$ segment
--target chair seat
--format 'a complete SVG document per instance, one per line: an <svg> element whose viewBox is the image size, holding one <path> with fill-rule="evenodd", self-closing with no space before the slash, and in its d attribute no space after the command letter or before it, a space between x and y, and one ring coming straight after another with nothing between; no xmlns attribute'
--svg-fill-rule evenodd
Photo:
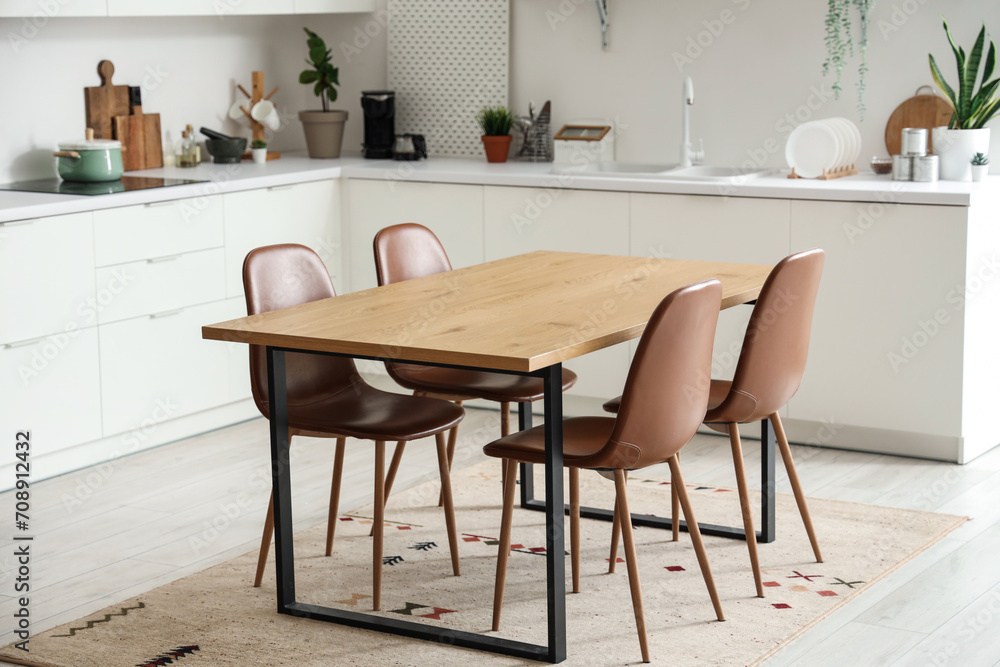
<svg viewBox="0 0 1000 667"><path fill-rule="evenodd" d="M409 441L426 437L451 428L459 423L464 415L464 410L456 404L435 399L396 394L376 389L359 378L342 391L312 403L289 405L289 423L296 429L319 431L363 439Z"/></svg>
<svg viewBox="0 0 1000 667"><path fill-rule="evenodd" d="M457 369L398 363L387 364L390 375L399 384L407 389L466 398L475 398L499 402L532 402L542 399L544 395L544 384L542 378L463 369ZM567 369L562 370L562 391L574 386L578 375Z"/></svg>
<svg viewBox="0 0 1000 667"><path fill-rule="evenodd" d="M574 465L574 461L584 461L601 450L607 444L616 420L610 417L576 417L563 419L563 447L564 465L568 467L579 467ZM527 430L519 431L484 446L484 453L492 457L513 459L529 463L545 463L545 443L544 426L538 426Z"/></svg>
<svg viewBox="0 0 1000 667"><path fill-rule="evenodd" d="M709 399L708 404L708 410L711 410L721 404L729 393L732 385L731 381L718 380L714 379L711 382ZM618 396L605 402L602 407L607 412L615 414L619 411L622 397Z"/></svg>

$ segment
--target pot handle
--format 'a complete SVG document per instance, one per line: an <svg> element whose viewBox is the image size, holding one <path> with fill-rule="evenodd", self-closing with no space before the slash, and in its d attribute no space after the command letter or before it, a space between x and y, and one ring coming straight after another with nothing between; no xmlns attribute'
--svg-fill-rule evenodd
<svg viewBox="0 0 1000 667"><path fill-rule="evenodd" d="M56 157L79 158L80 156L79 152L75 151L57 151L52 154Z"/></svg>

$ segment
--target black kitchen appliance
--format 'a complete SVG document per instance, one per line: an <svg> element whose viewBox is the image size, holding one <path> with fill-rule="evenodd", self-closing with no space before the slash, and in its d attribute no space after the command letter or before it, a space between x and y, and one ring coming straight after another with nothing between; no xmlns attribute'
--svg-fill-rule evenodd
<svg viewBox="0 0 1000 667"><path fill-rule="evenodd" d="M153 177L123 176L120 180L94 183L70 182L55 178L0 184L0 190L13 191L94 196L98 195L174 186L206 182L201 180Z"/></svg>
<svg viewBox="0 0 1000 667"><path fill-rule="evenodd" d="M389 159L393 157L393 149L395 140L394 109L394 91L363 91L361 102L364 115L364 133L363 156L369 159Z"/></svg>

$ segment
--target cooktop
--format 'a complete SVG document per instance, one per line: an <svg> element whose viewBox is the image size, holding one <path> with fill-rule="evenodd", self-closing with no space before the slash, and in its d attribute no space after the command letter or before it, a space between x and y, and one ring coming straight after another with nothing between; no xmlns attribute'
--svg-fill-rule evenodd
<svg viewBox="0 0 1000 667"><path fill-rule="evenodd" d="M99 195L189 184L207 182L203 180L133 176L123 176L120 180L94 183L72 182L55 178L0 184L0 190L62 194L83 195Z"/></svg>

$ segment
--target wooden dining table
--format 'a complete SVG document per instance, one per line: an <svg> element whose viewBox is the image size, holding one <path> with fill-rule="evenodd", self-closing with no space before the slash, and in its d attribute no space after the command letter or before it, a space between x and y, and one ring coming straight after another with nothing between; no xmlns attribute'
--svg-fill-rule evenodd
<svg viewBox="0 0 1000 667"><path fill-rule="evenodd" d="M274 511L277 612L281 613L558 664L566 658L565 573L561 376L564 361L639 337L655 307L670 291L695 282L717 277L723 285L722 309L754 302L772 266L540 251L202 327L203 338L266 346ZM544 382L544 426L546 449L544 502L533 497L530 469L522 468L522 506L546 512L547 644L539 645L372 614L296 602L295 590L285 352L313 353L385 361L400 361L541 377ZM774 440L765 420L762 424L762 542L774 540ZM703 532L742 537L742 528L702 526ZM633 516L634 523L670 527L669 519ZM519 404L520 428L531 426L530 404ZM610 520L610 511L587 507L581 515Z"/></svg>

